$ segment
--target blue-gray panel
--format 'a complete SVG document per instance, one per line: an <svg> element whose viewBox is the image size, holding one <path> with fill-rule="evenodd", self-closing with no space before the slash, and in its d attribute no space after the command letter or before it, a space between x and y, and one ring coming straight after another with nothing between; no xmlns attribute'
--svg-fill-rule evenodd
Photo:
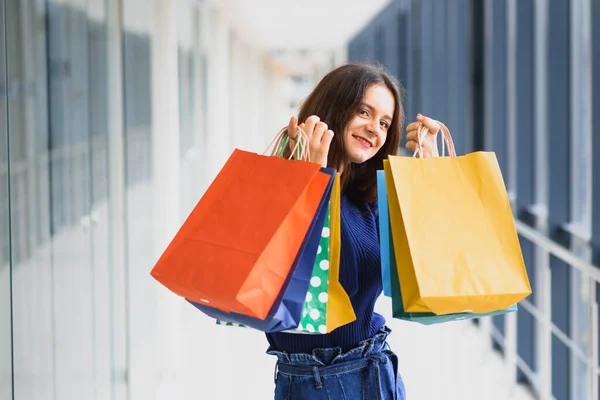
<svg viewBox="0 0 600 400"><path fill-rule="evenodd" d="M432 12L434 30L430 25L429 27L433 32L433 52L434 56L433 69L434 70L432 94L433 98L433 106L432 117L441 121L448 121L448 109L447 105L448 101L448 31L448 0L436 0Z"/></svg>
<svg viewBox="0 0 600 400"><path fill-rule="evenodd" d="M518 338L517 345L517 353L529 367L532 370L537 372L538 368L535 361L535 317L522 307L517 311L517 334ZM532 384L520 368L518 368L517 375L517 379L521 382Z"/></svg>
<svg viewBox="0 0 600 400"><path fill-rule="evenodd" d="M420 0L421 6L419 21L419 27L421 43L420 62L420 100L415 111L422 114L431 116L435 115L434 102L435 93L434 88L434 80L436 57L434 53L434 31L431 24L431 16L435 8L435 0Z"/></svg>
<svg viewBox="0 0 600 400"><path fill-rule="evenodd" d="M13 358L13 345L12 338L13 334L12 311L12 270L10 256L11 243L10 226L10 210L9 203L10 195L8 171L0 171L0 229L3 233L0 242L0 399L14 399ZM6 18L4 1L0 1L0 166L9 166L9 149L7 101L7 83L5 33Z"/></svg>
<svg viewBox="0 0 600 400"><path fill-rule="evenodd" d="M452 134L457 154L464 154L468 152L467 145L467 139L471 134L470 130L472 113L468 99L468 95L471 88L470 76L471 64L469 46L470 42L469 37L470 23L468 16L469 0L456 0L448 3L447 28L447 69L448 73L446 104L448 108L446 122Z"/></svg>
<svg viewBox="0 0 600 400"><path fill-rule="evenodd" d="M492 48L486 48L484 52L491 52L492 65L486 65L485 74L491 74L490 87L486 86L485 91L492 90L492 94L486 98L491 99L493 107L490 115L486 117L491 119L492 143L486 143L486 146L495 152L508 187L507 160L507 41L507 3L504 1L492 1L485 3L485 24L491 24L492 27L491 32L492 37L487 39Z"/></svg>
<svg viewBox="0 0 600 400"><path fill-rule="evenodd" d="M598 304L600 304L600 284L596 283L596 294L595 299ZM600 336L599 334L597 338L596 339L599 346L600 344ZM600 311L599 312L600 314Z"/></svg>
<svg viewBox="0 0 600 400"><path fill-rule="evenodd" d="M493 107L487 116L491 121L490 127L492 131L493 142L485 145L495 152L506 180L507 140L507 109L506 105L507 99L507 71L506 67L507 53L507 7L505 1L493 1L484 3L485 24L490 24L492 29L485 33L492 35L485 41L491 46L484 48L488 58L491 56L491 65L485 64L485 74L490 74L491 79L488 80L484 90L488 92L486 98L491 99ZM493 321L497 328L503 332L504 328L503 317L495 317Z"/></svg>
<svg viewBox="0 0 600 400"><path fill-rule="evenodd" d="M126 148L126 183L129 188L140 182L150 180L153 169L151 147L147 145L140 145L140 143L151 143L151 104L150 83L151 79L150 60L151 42L149 36L132 32L123 32L124 71L124 97ZM133 133L145 135L142 137L138 136L134 138Z"/></svg>
<svg viewBox="0 0 600 400"><path fill-rule="evenodd" d="M363 61L377 61L377 48L376 44L378 25L372 24L367 27L364 34L362 46Z"/></svg>
<svg viewBox="0 0 600 400"><path fill-rule="evenodd" d="M406 87L406 83L408 76L408 59L409 41L408 43L409 35L409 17L407 12L398 12L395 17L396 17L397 31L396 29L397 39L397 58L396 62L397 68L396 73L398 79L402 85Z"/></svg>
<svg viewBox="0 0 600 400"><path fill-rule="evenodd" d="M594 259L595 265L600 265L600 155L600 56L600 24L596 23L591 23L592 35L592 93L592 136L592 154L596 155L592 159L592 241L594 248L595 255ZM593 0L591 21L600 21L600 0Z"/></svg>
<svg viewBox="0 0 600 400"><path fill-rule="evenodd" d="M596 22L592 24L592 122L592 154L597 155L592 160L592 242L594 249L594 265L600 265L600 160L600 156L598 156L600 149L600 26ZM600 0L593 0L591 14L592 21L598 21L600 17ZM596 301L600 303L600 285L596 285ZM600 335L596 340L600 346ZM600 377L598 383L600 384Z"/></svg>
<svg viewBox="0 0 600 400"><path fill-rule="evenodd" d="M126 128L133 128L150 126L151 122L151 97L150 88L151 72L150 68L151 50L151 42L147 35L130 32L124 32L123 42L125 58L127 59L124 70L126 78L124 82L125 88L125 100L127 105L125 108L125 120Z"/></svg>
<svg viewBox="0 0 600 400"><path fill-rule="evenodd" d="M66 123L63 117L66 106L67 95L64 91L63 81L69 73L69 66L66 60L66 45L59 39L67 34L64 31L64 23L57 23L47 25L46 34L48 58L48 103L50 107L49 114L49 150L52 151L68 145L65 134L66 130ZM62 159L52 160L50 167L50 177L52 184L52 203L51 234L57 232L67 224L68 217L65 210L71 207L61 207L61 205L68 202L68 198L61 189L67 186L64 180L64 175L60 171L66 168ZM47 18L56 21L62 21L65 17L63 9L50 2L47 6Z"/></svg>
<svg viewBox="0 0 600 400"><path fill-rule="evenodd" d="M420 0L413 0L411 4L410 23L410 27L409 31L410 35L409 48L410 46L409 77L409 90L408 94L410 115L415 115L421 110L422 86L421 77L423 73L421 68L422 62L421 55L423 51L423 47L421 39L421 32L423 5Z"/></svg>
<svg viewBox="0 0 600 400"><path fill-rule="evenodd" d="M403 9L396 15L398 29L397 30L397 45L398 49L397 72L397 77L400 83L403 87L405 91L404 101L403 101L406 125L409 115L413 115L411 102L410 101L411 97L410 92L411 88L409 79L410 77L410 34L410 22L409 13Z"/></svg>
<svg viewBox="0 0 600 400"><path fill-rule="evenodd" d="M551 320L558 328L567 334L570 332L570 327L569 323L570 319L569 307L570 291L570 274L569 272L570 266L554 256L551 256L550 261L551 273L552 305Z"/></svg>
<svg viewBox="0 0 600 400"><path fill-rule="evenodd" d="M550 153L548 158L549 186L549 221L552 229L551 234L555 236L558 228L569 221L570 205L570 188L569 184L570 166L570 70L570 9L568 0L554 0L548 3L549 12L547 50L547 86L551 95L547 96L548 134L548 148ZM563 303L566 308L566 303L564 298Z"/></svg>
<svg viewBox="0 0 600 400"><path fill-rule="evenodd" d="M480 0L470 0L470 14L471 32L470 37L472 41L472 46L471 51L472 61L472 120L473 146L472 150L477 151L485 148L484 137L485 139L485 93L484 86L485 82L484 57L485 52L484 45L484 37L485 33L484 26L484 19L485 13L484 2Z"/></svg>
<svg viewBox="0 0 600 400"><path fill-rule="evenodd" d="M570 2L566 0L555 0L548 3L547 72L547 86L553 95L547 97L548 150L550 153L548 158L549 186L549 217L550 233L553 238L564 245L568 245L569 239L561 227L569 221L570 204L570 118ZM570 308L570 277L568 265L555 258L551 258L552 282L552 321L564 332L569 334ZM552 373L553 383L552 388L554 396L560 400L568 398L570 382L569 361L569 351L553 337L552 353L553 363Z"/></svg>
<svg viewBox="0 0 600 400"><path fill-rule="evenodd" d="M503 337L505 334L505 316L503 315L499 315L497 316L493 316L492 319L493 324L495 327L500 333Z"/></svg>
<svg viewBox="0 0 600 400"><path fill-rule="evenodd" d="M528 311L521 307L518 312L517 335L517 350L518 354L533 371L537 371L537 365L535 362L535 319ZM522 253L530 282L532 286L532 292L535 292L535 255L533 243L522 237L519 237ZM524 374L519 370L518 375L519 381L528 381ZM533 303L533 296L529 296L528 300Z"/></svg>
<svg viewBox="0 0 600 400"><path fill-rule="evenodd" d="M527 274L531 285L532 293L535 293L537 289L536 282L536 273L535 264L536 260L535 255L535 248L534 244L525 238L520 235L518 237L521 248L521 250L524 260ZM530 296L526 299L535 305L535 296Z"/></svg>
<svg viewBox="0 0 600 400"><path fill-rule="evenodd" d="M517 133L518 138L517 155L517 202L520 211L527 211L534 201L535 175L535 150L534 145L535 129L534 120L535 111L534 102L534 53L534 47L535 5L533 0L521 0L517 3L516 22L517 35L516 44L516 102L515 106Z"/></svg>
<svg viewBox="0 0 600 400"><path fill-rule="evenodd" d="M550 259L551 275L551 299L552 305L551 316L551 320L561 331L570 336L570 319L569 300L571 297L571 291L570 266L552 255ZM558 399L568 399L570 381L569 372L569 352L565 346L553 334L552 347L552 377L553 383L552 388L554 396Z"/></svg>
<svg viewBox="0 0 600 400"><path fill-rule="evenodd" d="M60 156L51 158L51 208L50 218L54 221L49 264L40 263L39 267L51 266L50 270L36 267L31 273L44 278L48 286L41 288L52 305L48 313L31 314L30 310L40 305L33 305L32 299L38 298L38 304L46 304L34 286L26 285L27 275L21 275L13 299L15 311L15 370L28 371L44 364L51 365L53 386L48 385L46 393L53 389L56 398L76 397L81 398L92 398L96 381L94 366L97 359L95 350L94 327L95 320L93 272L91 262L92 231L82 231L75 235L70 235L71 229L65 231L64 235L55 235L56 229L69 226L79 226L80 218L90 214L92 186L91 182L90 75L91 50L87 14L84 10L54 1L48 1L46 25L48 30L47 47L47 57L65 68L65 74L55 71L50 76L48 111L51 120L50 129L51 137L65 136L65 141L59 149L53 142L51 147L55 155L57 149L65 152ZM35 356L25 350L29 345L25 340L27 332L48 332L39 343L35 343ZM24 386L33 388L45 383L40 376L31 375L24 377ZM11 116L20 114L19 104L9 111ZM13 53L22 56L22 50L15 46ZM63 98L61 103L52 103L55 98ZM75 153L76 145L86 150ZM59 217L64 218L62 227L57 222ZM44 317L49 314L53 315L50 321ZM62 198L56 194L66 194Z"/></svg>
<svg viewBox="0 0 600 400"><path fill-rule="evenodd" d="M380 60L387 70L395 76L398 76L398 63L399 59L398 54L399 48L398 44L399 40L399 28L397 16L398 14L398 5L394 2L393 2L381 12L381 17L378 22L382 38L382 54Z"/></svg>
<svg viewBox="0 0 600 400"><path fill-rule="evenodd" d="M552 371L551 375L552 379L552 394L556 400L571 400L569 395L570 391L570 381L568 372L570 369L571 361L568 347L556 337L552 336Z"/></svg>
<svg viewBox="0 0 600 400"><path fill-rule="evenodd" d="M373 60L378 62L385 66L385 59L387 58L385 52L385 43L387 34L385 25L379 22L382 18L378 18L376 22L372 25L373 27L373 38L372 45L374 49L374 56Z"/></svg>
<svg viewBox="0 0 600 400"><path fill-rule="evenodd" d="M409 38L410 40L409 29L410 29L409 16L408 12L403 11L397 13L395 17L397 26L396 35L397 33L397 77L404 87L408 78L409 66L409 53L410 45Z"/></svg>
<svg viewBox="0 0 600 400"><path fill-rule="evenodd" d="M516 122L518 139L517 154L517 205L520 216L526 220L530 220L529 210L534 200L535 178L534 117L535 113L534 102L534 49L535 39L534 35L535 7L533 0L522 0L516 3L517 10L514 23L516 27L516 85L514 89L516 93L514 108L516 115ZM534 346L534 319L526 310L520 309L518 317L517 348L519 356L524 360L531 370L536 371ZM530 281L534 290L535 279L534 272L534 248L531 242L521 238L521 246ZM517 377L521 381L529 381L519 368ZM533 296L528 299L533 302Z"/></svg>

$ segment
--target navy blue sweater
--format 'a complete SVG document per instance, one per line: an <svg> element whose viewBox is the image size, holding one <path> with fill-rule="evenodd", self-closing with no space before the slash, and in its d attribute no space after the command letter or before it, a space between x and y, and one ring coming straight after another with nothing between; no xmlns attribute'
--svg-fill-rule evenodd
<svg viewBox="0 0 600 400"><path fill-rule="evenodd" d="M339 328L328 334L322 335L279 333L267 334L268 342L277 350L292 353L309 353L316 348L323 348L340 347L344 352L356 346L360 341L370 338L384 326L385 320L382 316L374 312L374 305L382 290L378 224L378 215L376 211L372 212L368 204L357 204L352 202L345 193L341 199L341 239L340 282L350 297L357 319L353 322Z"/></svg>

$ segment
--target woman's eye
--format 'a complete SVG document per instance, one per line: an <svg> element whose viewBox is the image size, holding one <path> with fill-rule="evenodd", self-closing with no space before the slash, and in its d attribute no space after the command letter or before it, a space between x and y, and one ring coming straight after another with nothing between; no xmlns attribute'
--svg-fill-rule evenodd
<svg viewBox="0 0 600 400"><path fill-rule="evenodd" d="M359 113L362 115L363 115L367 116L368 114L367 110L363 110Z"/></svg>
<svg viewBox="0 0 600 400"><path fill-rule="evenodd" d="M383 128L387 129L389 128L389 124L385 121L381 121L380 124Z"/></svg>

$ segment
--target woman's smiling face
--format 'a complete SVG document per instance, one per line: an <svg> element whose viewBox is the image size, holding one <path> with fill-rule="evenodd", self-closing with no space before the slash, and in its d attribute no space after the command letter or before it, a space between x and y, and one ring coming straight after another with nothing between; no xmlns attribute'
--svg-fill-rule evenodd
<svg viewBox="0 0 600 400"><path fill-rule="evenodd" d="M383 145L386 139L388 130L392 123L392 116L394 115L395 103L394 96L386 86L377 84L370 87L367 91L357 115L352 119L345 132L345 141L347 152L348 161L359 164L367 161L375 155Z"/></svg>

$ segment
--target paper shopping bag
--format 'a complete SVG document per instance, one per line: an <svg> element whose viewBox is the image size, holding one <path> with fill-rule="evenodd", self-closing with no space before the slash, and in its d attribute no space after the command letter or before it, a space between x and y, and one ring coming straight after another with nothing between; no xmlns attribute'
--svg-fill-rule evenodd
<svg viewBox="0 0 600 400"><path fill-rule="evenodd" d="M329 208L322 231L315 261L307 290L299 324L293 329L287 332L296 333L327 333L326 321L327 313L329 279L330 265L330 216L331 206Z"/></svg>
<svg viewBox="0 0 600 400"><path fill-rule="evenodd" d="M212 307L188 300L193 305L205 313L221 322L229 322L254 328L266 332L275 332L298 327L305 305L305 300L310 283L314 283L313 271L318 255L318 250L324 227L328 227L329 203L335 174L335 170L322 168L321 171L330 175L330 183L326 190L313 222L310 227L307 235L277 299L275 301L269 313L265 319L260 319L234 312L225 312Z"/></svg>
<svg viewBox="0 0 600 400"><path fill-rule="evenodd" d="M340 177L338 173L333 187L331 198L331 209L330 264L330 268L328 294L328 304L326 324L328 333L342 326L350 323L356 320L356 316L350 299L348 295L339 280L340 266L341 240L341 188Z"/></svg>
<svg viewBox="0 0 600 400"><path fill-rule="evenodd" d="M324 226L320 249L314 269L304 307L303 315L300 325L289 333L305 333L324 334L329 333L341 326L357 320L349 297L339 281L339 277L341 242L341 216L340 211L341 191L339 174L337 174L334 183L331 195L329 225Z"/></svg>
<svg viewBox="0 0 600 400"><path fill-rule="evenodd" d="M506 309L481 314L473 313L458 313L439 315L429 312L406 312L403 305L401 287L399 283L396 261L394 255L394 248L390 237L391 225L389 218L387 198L387 194L384 171L377 171L377 175L379 204L379 216L382 268L388 269L387 273L383 275L387 278L387 283L390 289L390 296L392 299L393 317L398 319L421 323L421 324L428 325L467 319L474 319L489 316L500 315L510 312L517 311L517 304L513 305ZM385 258L388 263L383 263Z"/></svg>
<svg viewBox="0 0 600 400"><path fill-rule="evenodd" d="M384 163L393 241L404 308L406 312L431 312L439 315L464 312L473 313L485 313L507 309L529 295L531 290L521 251L507 194L495 155L490 152L477 152L459 157L416 158L391 156ZM443 125L443 136L448 141L451 135Z"/></svg>
<svg viewBox="0 0 600 400"><path fill-rule="evenodd" d="M350 299L339 282L339 267L341 234L340 217L340 187L339 174L337 174L332 190L329 211L329 225L326 221L323 227L320 244L312 274L302 313L302 319L297 328L285 330L286 333L303 334L323 334L328 333L339 327L355 320L356 318ZM234 323L218 319L217 323L221 325L244 327L256 327L256 324L246 324Z"/></svg>
<svg viewBox="0 0 600 400"><path fill-rule="evenodd" d="M391 240L391 236L389 220L388 196L385 181L385 171L377 171L378 206L378 213L380 244L381 266L382 284L384 296L392 297L391 281L390 274L391 269L390 265L394 256L393 247Z"/></svg>
<svg viewBox="0 0 600 400"><path fill-rule="evenodd" d="M175 293L199 304L205 304L222 311L239 313L262 319L266 318L280 292L309 229L331 178L328 174L321 172L318 164L259 155L236 149L151 271L153 277Z"/></svg>

